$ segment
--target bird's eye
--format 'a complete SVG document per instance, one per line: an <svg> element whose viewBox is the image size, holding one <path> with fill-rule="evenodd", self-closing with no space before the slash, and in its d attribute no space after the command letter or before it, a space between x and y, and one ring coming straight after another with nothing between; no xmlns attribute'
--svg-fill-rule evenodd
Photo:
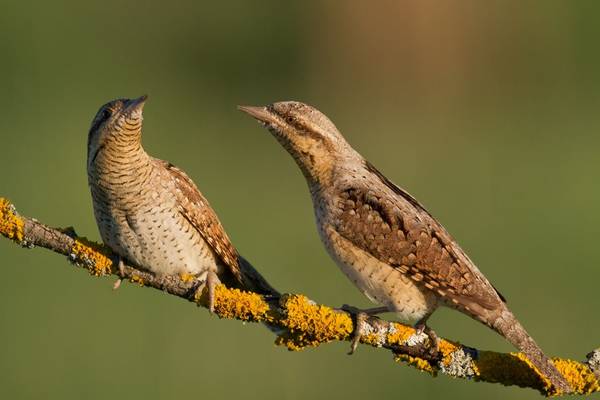
<svg viewBox="0 0 600 400"><path fill-rule="evenodd" d="M111 111L107 109L104 109L100 119L100 121L105 121L109 119L111 115Z"/></svg>
<svg viewBox="0 0 600 400"><path fill-rule="evenodd" d="M94 120L90 129L90 132L94 132L98 130L101 125L110 118L112 114L110 109L103 109L97 116Z"/></svg>
<svg viewBox="0 0 600 400"><path fill-rule="evenodd" d="M287 116L286 118L286 122L290 124L292 124L294 121L294 117L290 116Z"/></svg>

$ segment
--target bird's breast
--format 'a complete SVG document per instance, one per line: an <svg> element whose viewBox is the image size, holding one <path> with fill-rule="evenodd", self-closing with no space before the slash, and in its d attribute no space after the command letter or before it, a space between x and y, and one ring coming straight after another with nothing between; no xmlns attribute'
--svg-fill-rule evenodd
<svg viewBox="0 0 600 400"><path fill-rule="evenodd" d="M392 266L379 260L367 252L361 249L339 234L333 226L324 221L318 221L319 233L328 252L338 266L359 290L373 302L385 306L391 311L396 313L401 320L411 323L419 320L434 311L438 304L436 297L429 291L420 287L411 279Z"/></svg>
<svg viewBox="0 0 600 400"><path fill-rule="evenodd" d="M123 173L114 175L106 174L90 180L95 215L102 239L114 252L141 267L159 275L170 275L184 273L199 275L218 268L215 254L197 230L193 228L180 212L171 182L162 180L160 174L150 171L142 182L132 184L132 178ZM144 177L144 171L140 171L140 176Z"/></svg>

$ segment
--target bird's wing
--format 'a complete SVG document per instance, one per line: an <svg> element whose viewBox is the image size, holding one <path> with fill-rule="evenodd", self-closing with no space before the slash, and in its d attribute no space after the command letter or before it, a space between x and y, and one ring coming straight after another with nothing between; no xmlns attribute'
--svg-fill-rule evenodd
<svg viewBox="0 0 600 400"><path fill-rule="evenodd" d="M357 246L383 262L388 263L428 289L434 291L451 305L473 311L482 307L489 310L495 310L504 298L500 295L455 242L445 229L409 194L392 183L371 165L367 164L368 169L393 192L377 190L378 184L351 186L343 190L342 196L334 222L337 232Z"/></svg>
<svg viewBox="0 0 600 400"><path fill-rule="evenodd" d="M176 190L177 201L180 213L190 224L193 228L197 230L221 261L229 270L238 284L243 284L239 261L239 254L230 241L216 214L204 196L203 196L194 183L182 170L163 160L155 159L167 172L174 183Z"/></svg>

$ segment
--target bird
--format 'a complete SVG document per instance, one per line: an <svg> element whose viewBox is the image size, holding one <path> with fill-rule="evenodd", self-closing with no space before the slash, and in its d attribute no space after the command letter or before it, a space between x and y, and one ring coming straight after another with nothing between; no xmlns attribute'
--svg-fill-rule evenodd
<svg viewBox="0 0 600 400"><path fill-rule="evenodd" d="M195 288L190 295L195 296L206 287L208 292L208 309L213 313L215 288L219 283L268 295L277 295L277 291L267 283L248 261L241 256L231 242L213 209L194 183L184 171L169 162L152 157L142 148L142 132L143 110L147 95L132 99L121 98L109 102L100 107L89 128L87 148L87 173L95 217L102 240L117 255L119 268L122 273L125 260L158 276L177 275L194 279Z"/></svg>
<svg viewBox="0 0 600 400"><path fill-rule="evenodd" d="M427 320L438 307L445 306L459 311L493 329L526 355L539 371L546 376L563 393L571 390L564 378L508 308L505 299L481 272L442 225L410 194L387 178L349 144L328 117L312 106L297 101L283 101L264 106L238 106L238 109L248 114L269 130L280 144L290 153L305 177L311 196L319 235L328 253L343 272L364 295L379 306L364 312L371 315L383 312L394 312L400 320L415 324L417 331L427 333L432 340L433 346L437 346L437 336L427 325ZM359 338L362 332L355 332L355 338Z"/></svg>

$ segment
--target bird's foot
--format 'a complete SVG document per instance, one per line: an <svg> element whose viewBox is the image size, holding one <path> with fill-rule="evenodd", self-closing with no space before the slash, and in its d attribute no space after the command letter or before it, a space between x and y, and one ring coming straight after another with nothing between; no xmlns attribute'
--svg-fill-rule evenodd
<svg viewBox="0 0 600 400"><path fill-rule="evenodd" d="M201 298L205 285L208 292L208 309L210 314L214 313L215 294L215 290L216 286L220 283L220 281L217 275L214 271L209 271L207 274L205 279L201 279L197 280L194 286L191 291L191 300L197 303L199 307L201 302L197 301Z"/></svg>
<svg viewBox="0 0 600 400"><path fill-rule="evenodd" d="M366 322L369 317L378 314L389 311L386 307L379 307L368 309L361 309L345 304L341 306L341 310L347 312L353 316L354 323L354 330L352 334L351 347L347 355L353 355L359 343L361 338L366 335Z"/></svg>
<svg viewBox="0 0 600 400"><path fill-rule="evenodd" d="M122 258L118 256L118 263L119 277L115 282L113 285L113 290L117 290L121 285L122 282L125 278L125 269L124 271L125 266Z"/></svg>
<svg viewBox="0 0 600 400"><path fill-rule="evenodd" d="M417 322L415 326L416 334L419 335L423 333L428 337L429 341L429 345L428 350L429 354L432 358L436 358L438 354L439 350L439 339L437 335L433 329L428 326L425 322Z"/></svg>

